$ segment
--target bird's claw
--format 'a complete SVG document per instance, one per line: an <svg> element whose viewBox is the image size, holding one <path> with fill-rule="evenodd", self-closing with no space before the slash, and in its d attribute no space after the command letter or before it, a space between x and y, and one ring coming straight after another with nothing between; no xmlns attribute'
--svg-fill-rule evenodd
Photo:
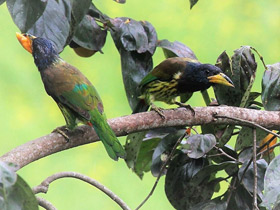
<svg viewBox="0 0 280 210"><path fill-rule="evenodd" d="M60 126L62 127L58 127L53 130L52 133L59 133L60 134L65 138L66 142L69 142L70 140L69 136L65 133L69 131L69 129L65 126ZM66 131L63 131L64 130Z"/></svg>
<svg viewBox="0 0 280 210"><path fill-rule="evenodd" d="M183 107L190 110L191 111L193 116L195 116L195 112L193 108L188 104L186 104L179 102L175 102L175 104L181 107Z"/></svg>
<svg viewBox="0 0 280 210"><path fill-rule="evenodd" d="M151 110L152 110L159 114L162 119L165 119L166 118L163 112L164 109L161 108L156 106L153 104L151 106Z"/></svg>

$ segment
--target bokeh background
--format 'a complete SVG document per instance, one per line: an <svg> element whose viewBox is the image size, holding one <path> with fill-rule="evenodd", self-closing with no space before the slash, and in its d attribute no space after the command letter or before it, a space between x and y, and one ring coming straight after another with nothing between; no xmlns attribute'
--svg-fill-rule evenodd
<svg viewBox="0 0 280 210"><path fill-rule="evenodd" d="M140 1L128 0L126 4L121 5L109 0L93 0L94 4L103 12L111 17L119 17L124 16L139 20L147 20L153 24L157 31L159 39L177 40L189 46L195 53L201 62L210 63L215 63L217 57L225 50L232 56L232 51L243 45L250 45L256 48L263 56L267 64L279 62L280 34L280 1L270 1L256 0L252 1L230 0L225 1L215 0L200 0L194 8L189 10L189 0L152 0L144 0ZM25 51L16 39L15 34L18 29L13 22L4 3L0 8L0 124L0 156L17 146L51 132L54 128L65 124L64 119L53 100L45 93L40 76L30 54ZM115 162L109 159L101 143L94 143L58 153L35 162L25 167L18 172L31 186L37 185L46 177L59 171L77 171L98 180L118 195L133 209L142 201L149 192L155 180L148 172L142 181L128 169L124 161ZM122 82L120 59L119 55L109 35L104 49L104 54L97 54L89 58L80 58L68 47L62 52L61 57L81 70L91 81L97 89L103 100L107 117L113 118L131 113L126 98ZM112 210L120 208L105 195L94 188L80 181L72 179L64 179L55 182L51 185L48 194L42 196L51 202L59 209L75 210L80 209L99 209ZM164 191L164 178L162 178L153 195L142 209L159 209L164 210L173 209L166 197ZM261 80L264 69L257 57L256 59L259 65L254 90L261 91ZM200 93L196 93L190 101L191 106L205 106ZM153 59L155 65L164 59L162 51L158 48ZM121 142L125 143L125 138L120 138Z"/></svg>

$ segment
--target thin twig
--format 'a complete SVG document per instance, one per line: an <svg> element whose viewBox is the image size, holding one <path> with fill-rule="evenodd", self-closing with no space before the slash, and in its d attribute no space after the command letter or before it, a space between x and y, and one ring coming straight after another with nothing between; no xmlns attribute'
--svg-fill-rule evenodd
<svg viewBox="0 0 280 210"><path fill-rule="evenodd" d="M277 137L280 138L280 135L275 133L268 129L260 125L250 121L244 119L240 119L235 117L230 117L228 116L215 114L214 117L217 118L224 118L234 120L240 122L244 123L242 124L248 124L246 125L254 128L259 128L271 134L272 134Z"/></svg>
<svg viewBox="0 0 280 210"><path fill-rule="evenodd" d="M254 128L253 131L253 165L254 175L254 179L253 196L253 210L259 210L257 203L257 186L258 182L257 175L257 162L256 158L257 159L256 155L257 151L257 143L256 132L256 128Z"/></svg>
<svg viewBox="0 0 280 210"><path fill-rule="evenodd" d="M280 146L280 143L278 143L276 144L272 146L271 146L265 150L262 151L257 154L257 156L259 156L266 152L270 151L268 150L273 150L275 147Z"/></svg>
<svg viewBox="0 0 280 210"><path fill-rule="evenodd" d="M186 131L177 141L173 148L172 149L171 153L169 155L166 160L163 164L161 168L157 178L149 194L148 195L140 204L135 210L139 210L146 202L152 195L160 179L161 175L163 172L166 166L170 160L174 153L176 149L181 142L185 137L187 135Z"/></svg>
<svg viewBox="0 0 280 210"><path fill-rule="evenodd" d="M213 147L218 150L220 153L221 151L221 154L236 162L239 163L239 161L225 152L220 148L216 146Z"/></svg>
<svg viewBox="0 0 280 210"><path fill-rule="evenodd" d="M35 196L37 197L36 198L38 202L38 204L42 207L47 210L58 210L52 205L54 204L52 204L48 201L40 197Z"/></svg>
<svg viewBox="0 0 280 210"><path fill-rule="evenodd" d="M234 184L230 185L229 194L228 198L227 199L227 203L228 205L231 198L232 194L235 189L235 186L237 182L237 178L235 177L234 176L232 183Z"/></svg>
<svg viewBox="0 0 280 210"><path fill-rule="evenodd" d="M97 188L103 192L107 195L114 201L124 210L130 210L126 203L110 190L106 187L97 181L89 177L79 173L73 172L61 172L50 176L44 180L41 184L37 186L32 188L34 194L41 193L47 193L49 185L49 184L58 179L63 178L69 177L78 179L88 183Z"/></svg>
<svg viewBox="0 0 280 210"><path fill-rule="evenodd" d="M251 49L257 53L259 57L265 68L266 71L268 69L264 61L263 57L254 47L250 47Z"/></svg>

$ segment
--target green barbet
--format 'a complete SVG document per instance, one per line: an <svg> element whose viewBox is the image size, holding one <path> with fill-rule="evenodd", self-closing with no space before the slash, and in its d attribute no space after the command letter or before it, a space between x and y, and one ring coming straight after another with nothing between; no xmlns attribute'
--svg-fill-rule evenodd
<svg viewBox="0 0 280 210"><path fill-rule="evenodd" d="M146 111L151 104L152 106L154 101L162 101L168 104L176 104L180 106L185 106L190 108L190 106L181 103L176 101L176 97L186 93L192 93L196 91L202 91L207 89L211 86L217 84L234 87L233 82L222 72L220 68L210 64L203 64L194 59L178 57L173 57L165 60L158 65L150 72L144 77L139 86L142 94L139 98L141 99L136 107L133 112L134 113Z"/></svg>
<svg viewBox="0 0 280 210"><path fill-rule="evenodd" d="M29 34L23 34L17 33L17 38L24 48L33 55L35 63L40 73L46 92L54 99L64 116L66 123L66 128L73 130L77 125L77 121L93 127L105 147L108 154L112 159L117 160L119 158L125 158L126 154L122 146L116 137L116 136L107 122L103 109L102 101L93 85L91 83L78 69L64 61L59 55L51 41L47 39L33 36Z"/></svg>

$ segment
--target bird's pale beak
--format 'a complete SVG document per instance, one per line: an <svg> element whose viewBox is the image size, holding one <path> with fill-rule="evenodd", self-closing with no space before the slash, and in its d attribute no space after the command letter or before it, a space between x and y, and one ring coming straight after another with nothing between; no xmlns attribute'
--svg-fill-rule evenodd
<svg viewBox="0 0 280 210"><path fill-rule="evenodd" d="M230 78L224 74L223 73L219 73L219 74L213 76L209 76L208 78L209 82L223 85L227 86L234 87L234 85Z"/></svg>
<svg viewBox="0 0 280 210"><path fill-rule="evenodd" d="M16 32L16 36L18 40L24 48L25 49L32 54L32 41L35 37L36 39L36 37L29 34L23 33L23 34Z"/></svg>

